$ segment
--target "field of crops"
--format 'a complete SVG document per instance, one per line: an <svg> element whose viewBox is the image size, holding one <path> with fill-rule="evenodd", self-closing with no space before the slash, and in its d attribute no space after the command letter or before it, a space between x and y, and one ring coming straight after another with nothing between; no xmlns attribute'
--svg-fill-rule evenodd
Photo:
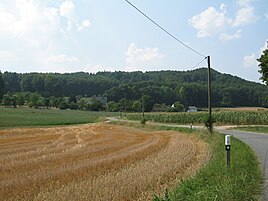
<svg viewBox="0 0 268 201"><path fill-rule="evenodd" d="M210 152L207 144L197 137L184 134L174 131L147 131L136 128L100 123L98 124L45 128L14 128L0 130L0 200L124 200L151 200L154 193L158 194L171 187L195 172L210 158Z"/></svg>
<svg viewBox="0 0 268 201"><path fill-rule="evenodd" d="M110 116L114 116L118 115L117 113L105 112L82 111L74 110L70 110L48 109L35 109L24 107L26 108L8 108L0 107L0 127L13 127L38 126L61 125L70 125L77 124L92 123L97 122L102 118Z"/></svg>
<svg viewBox="0 0 268 201"><path fill-rule="evenodd" d="M212 112L213 119L217 125L222 125L230 124L233 125L268 125L268 111L223 111L219 112ZM189 112L191 113L183 112L178 113L145 113L145 119L149 121L165 123L190 124L203 124L208 118L208 112ZM136 113L124 113L124 118L131 120L136 120L140 121L143 115Z"/></svg>

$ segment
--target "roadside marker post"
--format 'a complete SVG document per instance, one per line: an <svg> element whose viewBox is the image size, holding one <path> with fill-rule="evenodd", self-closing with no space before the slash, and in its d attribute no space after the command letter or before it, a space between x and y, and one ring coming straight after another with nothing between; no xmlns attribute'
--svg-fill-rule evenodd
<svg viewBox="0 0 268 201"><path fill-rule="evenodd" d="M227 167L231 166L230 165L230 145L231 147L230 142L230 135L225 135L225 142L226 156Z"/></svg>

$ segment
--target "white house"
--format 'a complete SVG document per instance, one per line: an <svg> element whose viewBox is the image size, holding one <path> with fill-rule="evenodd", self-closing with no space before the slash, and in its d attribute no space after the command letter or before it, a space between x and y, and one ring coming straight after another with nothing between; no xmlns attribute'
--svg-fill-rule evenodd
<svg viewBox="0 0 268 201"><path fill-rule="evenodd" d="M187 113L188 112L197 112L197 108L194 106L189 106L188 109Z"/></svg>

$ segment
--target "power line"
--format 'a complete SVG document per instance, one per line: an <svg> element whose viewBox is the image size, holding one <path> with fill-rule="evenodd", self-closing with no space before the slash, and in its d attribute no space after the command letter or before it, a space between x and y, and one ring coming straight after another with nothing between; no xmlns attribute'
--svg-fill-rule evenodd
<svg viewBox="0 0 268 201"><path fill-rule="evenodd" d="M203 59L197 64L190 69L193 70L195 68L205 60L208 58L206 57Z"/></svg>
<svg viewBox="0 0 268 201"><path fill-rule="evenodd" d="M130 2L127 0L125 0L125 1L140 13L154 24L167 34L181 44L192 51L201 56L207 58L206 56L195 50L189 46L184 43L180 40L170 33L165 29L162 27L157 23L153 20L147 15L134 5Z"/></svg>

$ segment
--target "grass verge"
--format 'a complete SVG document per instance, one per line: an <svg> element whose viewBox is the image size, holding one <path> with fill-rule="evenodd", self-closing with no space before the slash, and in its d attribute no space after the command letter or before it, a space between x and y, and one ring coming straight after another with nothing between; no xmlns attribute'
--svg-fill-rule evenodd
<svg viewBox="0 0 268 201"><path fill-rule="evenodd" d="M80 124L87 123L93 123L98 121L106 116L116 116L116 113L100 112L77 111L71 110L46 109L42 109L20 108L4 108L0 107L0 128L11 127L41 126L62 125Z"/></svg>
<svg viewBox="0 0 268 201"><path fill-rule="evenodd" d="M197 135L211 145L212 154L211 159L208 164L203 167L197 174L190 178L181 182L175 189L167 189L165 193L164 197L155 196L153 200L158 201L203 200L226 200L230 201L239 200L259 200L262 190L263 178L259 163L255 154L251 148L247 145L235 138L230 139L232 143L231 152L231 166L226 168L226 159L224 141L224 135L216 133L211 135L204 131L185 128L174 128L162 126L151 126L147 125L143 127L146 128L161 130L175 130L190 134Z"/></svg>
<svg viewBox="0 0 268 201"><path fill-rule="evenodd" d="M268 127L262 126L251 126L247 127L240 127L234 128L237 130L246 131L260 133L264 133L268 134Z"/></svg>

